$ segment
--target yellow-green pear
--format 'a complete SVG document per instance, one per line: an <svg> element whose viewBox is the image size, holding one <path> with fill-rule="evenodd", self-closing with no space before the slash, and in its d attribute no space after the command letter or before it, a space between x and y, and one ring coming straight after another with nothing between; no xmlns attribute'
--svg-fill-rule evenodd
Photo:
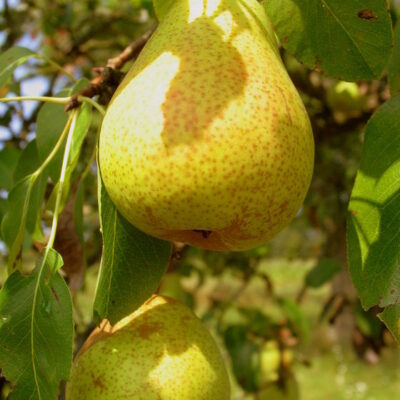
<svg viewBox="0 0 400 400"><path fill-rule="evenodd" d="M367 97L361 94L360 88L356 83L352 82L340 81L330 88L327 93L327 102L330 108L336 111L342 111L348 113L360 113L365 106L367 101Z"/></svg>
<svg viewBox="0 0 400 400"><path fill-rule="evenodd" d="M222 400L230 400L230 389L228 376L219 349L210 334L195 315L185 306L175 300L162 296L153 296L139 309L113 326L106 321L90 335L75 359L71 376L66 389L66 400Z"/></svg>
<svg viewBox="0 0 400 400"><path fill-rule="evenodd" d="M278 342L271 340L268 341L262 346L260 356L260 379L261 385L262 385L279 380L279 370L281 366L282 358L281 350L280 350Z"/></svg>
<svg viewBox="0 0 400 400"><path fill-rule="evenodd" d="M212 250L245 250L264 243L286 226L300 208L310 183L313 168L314 144L310 123L303 104L281 61L273 31L262 6L255 0L175 0L115 94L106 113L100 137L99 160L105 187L119 211L133 224L145 232L162 239L177 241Z"/></svg>

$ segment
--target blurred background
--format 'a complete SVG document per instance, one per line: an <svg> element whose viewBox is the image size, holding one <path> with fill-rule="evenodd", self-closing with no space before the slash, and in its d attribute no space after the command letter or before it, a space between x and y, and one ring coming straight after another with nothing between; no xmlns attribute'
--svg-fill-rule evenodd
<svg viewBox="0 0 400 400"><path fill-rule="evenodd" d="M282 50L281 54L290 75L301 95L311 118L316 144L315 172L309 193L303 206L292 223L267 245L244 253L214 253L176 245L172 263L158 291L176 298L191 307L211 331L220 346L230 370L233 389L232 400L270 399L336 400L349 399L382 400L400 397L400 350L376 315L378 310L363 311L347 272L345 224L349 198L361 155L364 127L369 118L390 95L385 75L380 81L349 83L328 78L319 72L307 70L292 57ZM151 0L82 0L78 2L38 0L34 1L0 0L0 52L17 45L42 53L62 66L76 77L94 78L93 68L105 66L109 58L116 56L137 37L151 29L156 23ZM96 166L86 179L83 210L84 246L69 222L74 204L74 195L63 212L55 247L63 254L66 274L72 291L75 307L77 349L92 329L91 310L101 252L101 240L97 211ZM5 211L5 201L15 178L10 172L10 165L16 166L21 153L35 137L35 123L39 107L37 102L0 104L0 221ZM13 81L0 89L0 97L11 95L54 95L70 84L70 80L47 64L33 61L16 68ZM31 236L25 242L27 269L36 262L41 246ZM99 121L95 121L86 141L82 158L89 157ZM0 285L4 283L7 251L0 240ZM0 398L6 399L10 386L0 375ZM400 2L392 0L392 17L395 24L400 14Z"/></svg>

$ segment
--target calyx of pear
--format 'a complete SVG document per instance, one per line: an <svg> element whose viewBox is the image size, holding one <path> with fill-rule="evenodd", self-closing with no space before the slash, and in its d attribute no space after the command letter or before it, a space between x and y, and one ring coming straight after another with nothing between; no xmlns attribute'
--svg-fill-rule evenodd
<svg viewBox="0 0 400 400"><path fill-rule="evenodd" d="M66 400L129 400L133 399L148 400L230 400L229 379L219 349L210 334L190 309L173 299L162 296L153 296L139 309L113 326L106 321L90 335L75 359L71 376L66 388Z"/></svg>
<svg viewBox="0 0 400 400"><path fill-rule="evenodd" d="M175 0L115 94L106 113L100 137L99 160L103 180L108 193L123 216L142 231L162 239L182 242L203 248L222 251L250 249L266 242L286 226L298 211L309 187L313 169L314 145L311 127L305 108L281 61L273 31L262 6L255 0Z"/></svg>

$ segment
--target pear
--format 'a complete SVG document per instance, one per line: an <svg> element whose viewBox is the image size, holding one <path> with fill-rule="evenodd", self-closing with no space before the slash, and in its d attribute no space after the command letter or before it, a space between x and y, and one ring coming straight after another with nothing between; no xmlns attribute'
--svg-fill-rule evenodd
<svg viewBox="0 0 400 400"><path fill-rule="evenodd" d="M273 31L262 6L255 0L175 0L149 41L117 90L108 108L101 130L99 149L99 164L105 186L111 198L123 216L142 231L162 239L187 243L201 248L224 251L249 249L265 243L286 226L299 210L309 187L313 169L314 145L310 123L303 104L281 61Z"/></svg>
<svg viewBox="0 0 400 400"><path fill-rule="evenodd" d="M264 385L270 382L276 382L279 378L279 370L281 366L282 356L280 348L278 342L272 340L268 341L262 346L260 354L260 369L261 375L260 377L261 385Z"/></svg>
<svg viewBox="0 0 400 400"><path fill-rule="evenodd" d="M178 400L230 400L229 379L219 349L211 336L194 314L187 307L172 299L162 296L153 296L139 309L113 326L106 321L90 335L75 359L71 376L66 388L66 400L73 400Z"/></svg>
<svg viewBox="0 0 400 400"><path fill-rule="evenodd" d="M353 82L340 81L327 90L327 102L329 106L333 111L337 111L337 110L352 114L355 113L361 113L367 102L367 97L361 93L359 86Z"/></svg>

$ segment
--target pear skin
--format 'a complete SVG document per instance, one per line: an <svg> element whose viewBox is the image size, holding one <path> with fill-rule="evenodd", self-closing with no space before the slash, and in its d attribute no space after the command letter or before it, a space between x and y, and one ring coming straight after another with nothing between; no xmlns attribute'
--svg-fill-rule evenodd
<svg viewBox="0 0 400 400"><path fill-rule="evenodd" d="M314 159L314 144L311 126L303 104L280 59L275 37L263 8L256 0L176 0L145 47L113 97L103 122L99 146L99 164L106 189L121 214L139 229L158 238L186 243L209 250L234 251L249 249L265 243L285 227L297 213L307 192L312 175Z"/></svg>
<svg viewBox="0 0 400 400"><path fill-rule="evenodd" d="M229 379L219 349L210 334L195 315L187 307L173 299L162 296L153 296L139 309L113 326L106 321L90 335L75 359L71 376L66 388L66 400L72 400L230 400L230 390Z"/></svg>

